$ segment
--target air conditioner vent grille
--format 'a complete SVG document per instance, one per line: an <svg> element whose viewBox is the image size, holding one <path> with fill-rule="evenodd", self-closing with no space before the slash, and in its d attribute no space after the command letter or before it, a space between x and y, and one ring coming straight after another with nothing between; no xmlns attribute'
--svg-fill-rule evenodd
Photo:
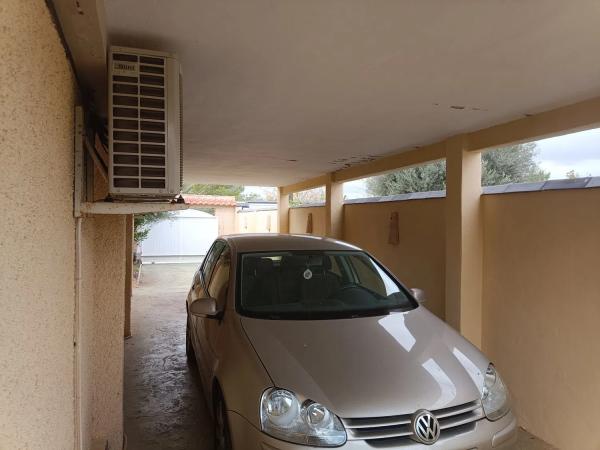
<svg viewBox="0 0 600 450"><path fill-rule="evenodd" d="M166 136L167 130L165 119L167 114L165 91L166 86L165 57L144 56L117 52L113 52L112 57L116 64L114 72L111 79L112 111L111 122L112 136L112 166L113 184L117 188L165 189L167 184Z"/></svg>

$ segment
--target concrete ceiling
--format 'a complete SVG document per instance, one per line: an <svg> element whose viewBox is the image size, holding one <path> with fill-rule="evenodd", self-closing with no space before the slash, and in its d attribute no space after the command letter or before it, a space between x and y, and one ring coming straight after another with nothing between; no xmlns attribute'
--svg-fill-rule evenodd
<svg viewBox="0 0 600 450"><path fill-rule="evenodd" d="M111 44L171 51L180 54L184 76L185 183L238 183L250 185L284 185L400 150L431 143L457 133L470 131L600 95L600 25L600 2L596 0L420 0L105 0L108 33Z"/></svg>

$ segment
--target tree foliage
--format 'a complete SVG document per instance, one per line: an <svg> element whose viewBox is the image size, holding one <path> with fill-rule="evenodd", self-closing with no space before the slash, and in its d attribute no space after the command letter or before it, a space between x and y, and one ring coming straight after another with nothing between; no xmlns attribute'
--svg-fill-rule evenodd
<svg viewBox="0 0 600 450"><path fill-rule="evenodd" d="M244 201L277 201L277 188L271 187L262 187L259 192L243 192L240 196L239 200Z"/></svg>
<svg viewBox="0 0 600 450"><path fill-rule="evenodd" d="M296 206L304 204L312 204L321 203L325 202L325 187L320 187L312 189L293 193L290 199L290 206Z"/></svg>
<svg viewBox="0 0 600 450"><path fill-rule="evenodd" d="M486 186L502 184L541 181L547 180L550 174L539 167L536 158L538 151L535 143L529 143L509 146L482 153L482 185ZM367 189L370 195L381 196L415 192L437 191L446 189L446 165L443 160L367 179Z"/></svg>
<svg viewBox="0 0 600 450"><path fill-rule="evenodd" d="M224 185L202 184L194 184L184 188L184 193L191 194L230 196L234 196L237 201L261 201L259 200L273 201L277 201L277 192L276 188L268 187L261 188L261 192L244 192L246 186L238 185Z"/></svg>
<svg viewBox="0 0 600 450"><path fill-rule="evenodd" d="M533 182L549 180L550 173L540 168L536 160L538 152L537 147L535 143L526 143L497 149L483 153L482 158L482 185L487 186L512 183Z"/></svg>
<svg viewBox="0 0 600 450"><path fill-rule="evenodd" d="M169 212L158 212L154 213L136 214L134 217L134 242L140 243L147 238L152 224L156 223L163 220L169 219L171 215Z"/></svg>

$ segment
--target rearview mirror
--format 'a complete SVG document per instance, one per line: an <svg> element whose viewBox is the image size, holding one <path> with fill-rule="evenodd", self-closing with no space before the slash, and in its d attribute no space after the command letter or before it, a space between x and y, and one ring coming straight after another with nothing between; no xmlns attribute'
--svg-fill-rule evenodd
<svg viewBox="0 0 600 450"><path fill-rule="evenodd" d="M199 298L193 301L190 306L190 313L195 316L199 317L212 318L216 318L219 316L219 312L217 309L217 304L214 298L206 297L208 298Z"/></svg>
<svg viewBox="0 0 600 450"><path fill-rule="evenodd" d="M421 304L426 302L426 297L425 292L421 289L417 288L413 288L412 287L411 292L416 300Z"/></svg>

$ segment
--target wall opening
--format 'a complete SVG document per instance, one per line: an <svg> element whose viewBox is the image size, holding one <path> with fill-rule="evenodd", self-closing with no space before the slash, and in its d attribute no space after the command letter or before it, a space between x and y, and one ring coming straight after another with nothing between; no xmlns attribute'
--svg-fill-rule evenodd
<svg viewBox="0 0 600 450"><path fill-rule="evenodd" d="M446 186L446 160L438 160L388 173L344 183L344 198L348 200L376 198L405 194L428 192L437 192L445 190Z"/></svg>
<svg viewBox="0 0 600 450"><path fill-rule="evenodd" d="M482 153L482 187L514 184L531 183L531 190L535 190L546 182L554 180L571 180L570 185L575 180L600 176L600 128L583 131L525 143L512 145L489 150ZM583 180L580 187L585 187ZM555 182L550 184L557 187ZM526 188L522 185L521 190Z"/></svg>

